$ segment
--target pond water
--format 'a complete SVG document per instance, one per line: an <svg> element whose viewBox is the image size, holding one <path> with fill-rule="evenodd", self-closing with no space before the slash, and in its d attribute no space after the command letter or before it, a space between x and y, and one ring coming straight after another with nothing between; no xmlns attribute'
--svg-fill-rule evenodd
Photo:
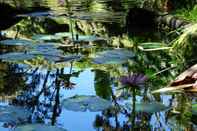
<svg viewBox="0 0 197 131"><path fill-rule="evenodd" d="M20 130L19 127L23 130L31 130L31 125L38 123L48 125L53 125L61 129L65 129L69 131L87 131L102 130L106 131L159 130L196 130L196 115L192 109L192 104L196 104L196 98L193 94L177 93L151 94L151 91L164 87L177 76L179 71L173 68L174 60L164 51L144 52L137 43L149 43L160 45L162 41L166 41L165 37L158 33L144 36L144 32L140 33L141 36L128 35L126 27L126 16L129 8L143 5L143 2L138 2L131 0L121 2L117 0L70 0L50 0L32 1L26 0L25 2L11 1L5 1L10 4L25 8L36 6L43 6L48 7L52 10L43 12L38 11L31 14L26 14L24 19L12 27L3 32L9 40L0 42L0 113L1 131L16 130ZM132 87L125 86L125 83L120 80L123 76L127 76L132 73L138 74L126 82L131 82ZM148 79L145 83L142 79L145 74ZM48 128L40 127L44 131ZM20 127L29 124L29 127Z"/></svg>

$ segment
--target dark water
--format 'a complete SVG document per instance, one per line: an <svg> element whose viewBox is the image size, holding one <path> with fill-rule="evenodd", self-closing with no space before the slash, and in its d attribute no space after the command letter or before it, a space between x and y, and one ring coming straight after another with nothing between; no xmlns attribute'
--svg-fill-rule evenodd
<svg viewBox="0 0 197 131"><path fill-rule="evenodd" d="M107 131L147 130L192 130L196 130L195 119L191 114L191 104L196 102L195 97L183 93L167 94L159 94L153 95L150 91L163 87L173 80L177 72L172 72L168 71L149 81L146 86L138 91L136 97L136 103L142 103L159 102L168 108L160 109L160 106L155 106L150 112L146 111L147 106L143 107L144 111L134 113L135 115L135 120L133 124L132 117L133 113L132 110L124 111L114 109L97 112L90 112L72 111L65 109L61 103L65 99L77 95L96 95L112 102L116 108L127 103L132 103L133 98L131 90L121 89L120 77L131 72L140 72L147 73L143 70L151 71L153 65L156 68L161 69L162 63L166 64L168 59L164 56L156 54L152 56L149 53L145 59L152 59L152 66L147 66L146 62L140 64L136 62L136 68L135 63L129 68L129 64L107 65L100 65L91 63L87 57L95 54L95 52L108 48L102 42L100 48L96 47L79 51L78 53L85 55L85 58L78 62L73 62L67 63L63 68L55 69L57 68L47 69L46 66L42 67L35 66L31 67L26 64L18 64L0 61L0 90L1 106L11 105L24 107L32 111L32 115L29 121L20 123L8 122L8 129L5 125L6 122L1 122L2 126L0 129L2 131L12 130L15 126L26 123L39 123L52 124L70 131L84 131L103 130ZM95 34L110 39L119 39L125 31L125 19L128 9L138 5L143 5L143 2L136 2L132 0L123 2L107 0L81 0L83 1L74 0L66 2L62 0L58 1L54 0L42 1L28 1L18 2L17 6L29 7L42 5L51 8L56 17L60 17L62 14L66 15L64 19L66 21L72 20L81 24L81 32L86 35ZM15 50L22 50L18 47L14 48L6 48L2 46L0 49L1 54ZM149 41L154 38L137 38L140 41ZM29 31L24 29L23 33L28 35ZM72 53L72 51L64 49L65 53ZM59 77L64 74L64 81ZM33 32L29 26L26 26L34 33L35 35L37 31ZM9 3L16 4L12 1L5 1ZM158 62L157 57L163 59ZM112 41L108 40L106 44L109 44ZM40 17L38 21L42 21ZM9 37L14 35L10 35L8 31ZM69 82L65 80L66 78Z"/></svg>

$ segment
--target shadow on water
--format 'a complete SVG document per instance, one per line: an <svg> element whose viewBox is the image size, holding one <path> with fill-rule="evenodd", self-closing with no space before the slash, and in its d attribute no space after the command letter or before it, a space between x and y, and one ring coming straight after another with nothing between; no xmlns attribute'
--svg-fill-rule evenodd
<svg viewBox="0 0 197 131"><path fill-rule="evenodd" d="M165 52L143 53L137 47L136 43L141 42L154 40L153 33L157 29L153 20L157 16L152 11L136 8L136 4L141 4L132 1L124 2L116 1L90 0L81 2L76 0L71 1L61 0L35 2L27 0L23 4L19 1L5 1L10 4L9 9L5 14L10 14L9 19L10 23L3 25L7 22L0 23L0 30L4 30L6 38L16 38L20 41L1 41L0 50L0 54L13 53L23 53L28 59L22 57L18 58L16 54L0 57L0 96L1 100L0 113L0 119L2 130L24 128L24 125L39 123L47 125L53 125L64 129L82 131L89 130L119 131L142 130L192 130L196 129L194 114L192 114L191 108L191 104L196 102L196 98L183 93L161 94L151 95L151 90L163 87L174 78L173 73L167 71L158 75L158 71L162 70L169 66L171 58ZM22 117L13 115L20 114L12 108L6 112L4 107L25 108L30 115ZM21 7L29 11L23 13L23 20L19 21L16 16L16 11L11 12L11 8L19 9ZM141 79L140 75L131 75L131 71L133 73L146 74L150 79L144 84L140 84ZM21 42L20 39L28 39L34 46L27 46L25 42ZM44 15L49 14L48 9L53 12L48 16L43 16L39 9L44 6ZM120 77L127 76L126 81L132 85L121 83ZM116 49L120 47L128 47L128 50ZM35 59L36 60L29 60L28 56ZM36 9L33 13L30 9ZM147 33L151 35L143 35ZM15 61L12 61L14 56ZM61 64L62 61L66 63Z"/></svg>

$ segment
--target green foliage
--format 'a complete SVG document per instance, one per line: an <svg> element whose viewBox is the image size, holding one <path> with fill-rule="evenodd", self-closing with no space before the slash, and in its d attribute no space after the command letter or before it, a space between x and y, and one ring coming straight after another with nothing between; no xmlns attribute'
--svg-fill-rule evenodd
<svg viewBox="0 0 197 131"><path fill-rule="evenodd" d="M173 44L172 51L172 55L176 57L177 61L177 63L179 63L183 64L187 62L187 61L191 59L191 56L194 54L193 49L194 51L193 47L194 43L195 43L193 37L197 31L197 24L192 24L194 25L188 25L188 26L184 28L183 33L176 39L172 42Z"/></svg>
<svg viewBox="0 0 197 131"><path fill-rule="evenodd" d="M102 98L106 99L110 99L111 93L112 88L111 90L110 74L104 71L100 70L94 70L95 74L95 87L96 95Z"/></svg>
<svg viewBox="0 0 197 131"><path fill-rule="evenodd" d="M177 10L175 15L177 15L179 17L192 21L196 22L197 20L197 14L196 16L197 9L197 5L195 5L192 10L185 9L181 9Z"/></svg>

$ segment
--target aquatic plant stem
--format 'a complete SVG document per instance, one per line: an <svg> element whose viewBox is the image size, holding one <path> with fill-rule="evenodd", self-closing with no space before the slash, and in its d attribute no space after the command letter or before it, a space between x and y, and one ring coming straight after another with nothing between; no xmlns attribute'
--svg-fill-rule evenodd
<svg viewBox="0 0 197 131"><path fill-rule="evenodd" d="M57 112L60 102L59 98L60 88L60 83L61 83L59 79L58 81L59 77L58 79L59 73L59 69L57 69L56 78L55 82L56 84L56 89L55 104L53 110L53 114L51 120L52 125L54 125L56 121L56 117L58 116L58 112Z"/></svg>
<svg viewBox="0 0 197 131"><path fill-rule="evenodd" d="M132 104L133 102L132 107L133 105L131 118L132 126L132 130L136 129L135 128L135 121L136 111L135 113L136 107L136 89L134 88L132 88L132 94L133 92L132 100Z"/></svg>
<svg viewBox="0 0 197 131"><path fill-rule="evenodd" d="M72 29L70 29L72 37L72 41L74 41L74 34L72 22L72 19L70 19L70 28Z"/></svg>

